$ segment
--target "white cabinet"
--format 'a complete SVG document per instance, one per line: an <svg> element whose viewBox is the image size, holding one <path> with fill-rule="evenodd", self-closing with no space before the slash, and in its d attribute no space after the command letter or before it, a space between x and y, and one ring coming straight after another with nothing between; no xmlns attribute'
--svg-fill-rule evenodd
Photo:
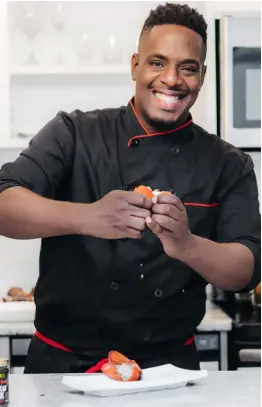
<svg viewBox="0 0 262 407"><path fill-rule="evenodd" d="M130 60L132 53L136 51L136 43L144 20L155 3L141 2L134 7L133 2L73 2L17 1L11 2L0 0L0 110L1 114L0 127L0 149L14 148L18 150L26 146L31 138L51 119L61 110L70 111L77 109L88 110L126 105L134 93L134 84L131 79L130 68Z"/></svg>
<svg viewBox="0 0 262 407"><path fill-rule="evenodd" d="M0 110L1 114L0 127L0 149L14 148L18 151L27 145L32 136L61 110L70 111L77 109L86 111L100 108L117 107L127 104L134 93L134 83L131 79L130 66L131 55L135 52L138 39L142 26L150 11L165 2L148 1L134 2L101 1L97 2L85 1L78 2L72 1L12 1L0 0ZM205 103L203 92L198 107L192 109L194 118L199 125L204 125L202 108ZM203 12L203 2L194 2L188 4Z"/></svg>

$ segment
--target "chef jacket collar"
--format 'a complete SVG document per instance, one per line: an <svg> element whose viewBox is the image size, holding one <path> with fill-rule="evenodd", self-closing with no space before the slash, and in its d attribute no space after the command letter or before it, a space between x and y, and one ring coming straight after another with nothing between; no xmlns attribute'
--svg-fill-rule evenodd
<svg viewBox="0 0 262 407"><path fill-rule="evenodd" d="M163 132L150 133L143 124L138 115L135 109L134 104L134 96L130 101L127 107L126 121L127 125L128 141L127 139L128 148L131 144L132 140L144 138L155 137L160 137L164 135L170 135L175 136L177 142L183 142L191 140L193 136L193 131L192 127L193 121L191 114L189 113L187 120L184 124L176 128Z"/></svg>

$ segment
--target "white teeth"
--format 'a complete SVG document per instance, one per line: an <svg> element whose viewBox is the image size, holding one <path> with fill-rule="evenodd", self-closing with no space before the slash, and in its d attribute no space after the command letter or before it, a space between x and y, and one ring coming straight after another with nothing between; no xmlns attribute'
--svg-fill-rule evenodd
<svg viewBox="0 0 262 407"><path fill-rule="evenodd" d="M168 103L175 103L179 100L179 96L169 96L162 93L154 92L154 95L159 99L163 100Z"/></svg>

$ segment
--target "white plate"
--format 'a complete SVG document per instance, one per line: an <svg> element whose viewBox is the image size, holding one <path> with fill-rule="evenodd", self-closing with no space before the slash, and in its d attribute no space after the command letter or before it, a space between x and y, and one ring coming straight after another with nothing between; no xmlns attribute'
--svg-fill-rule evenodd
<svg viewBox="0 0 262 407"><path fill-rule="evenodd" d="M62 377L62 383L74 390L81 391L88 394L98 396L112 396L149 391L172 388L184 386L188 383L196 381L207 377L207 370L198 370L196 371L181 369L169 364L168 364L154 368L144 369L143 372L142 380L133 382L120 382L109 378L103 374L87 374L83 376L76 376L78 375L71 376L67 375Z"/></svg>

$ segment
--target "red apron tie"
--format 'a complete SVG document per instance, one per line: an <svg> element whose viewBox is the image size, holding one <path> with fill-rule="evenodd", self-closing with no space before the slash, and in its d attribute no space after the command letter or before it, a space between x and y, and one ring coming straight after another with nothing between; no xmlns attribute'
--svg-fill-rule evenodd
<svg viewBox="0 0 262 407"><path fill-rule="evenodd" d="M100 372L104 364L108 363L108 358L104 358L95 365L88 369L85 373L96 373Z"/></svg>
<svg viewBox="0 0 262 407"><path fill-rule="evenodd" d="M65 352L74 353L74 351L59 343L51 339L46 337L43 335L38 331L35 332L35 337L36 337L45 343L52 347L65 351ZM103 358L105 359L100 360L97 364L88 369L85 373L96 373L100 372L103 365L108 362L108 358ZM188 346L194 342L194 336L193 336L187 340L184 344L184 346Z"/></svg>

